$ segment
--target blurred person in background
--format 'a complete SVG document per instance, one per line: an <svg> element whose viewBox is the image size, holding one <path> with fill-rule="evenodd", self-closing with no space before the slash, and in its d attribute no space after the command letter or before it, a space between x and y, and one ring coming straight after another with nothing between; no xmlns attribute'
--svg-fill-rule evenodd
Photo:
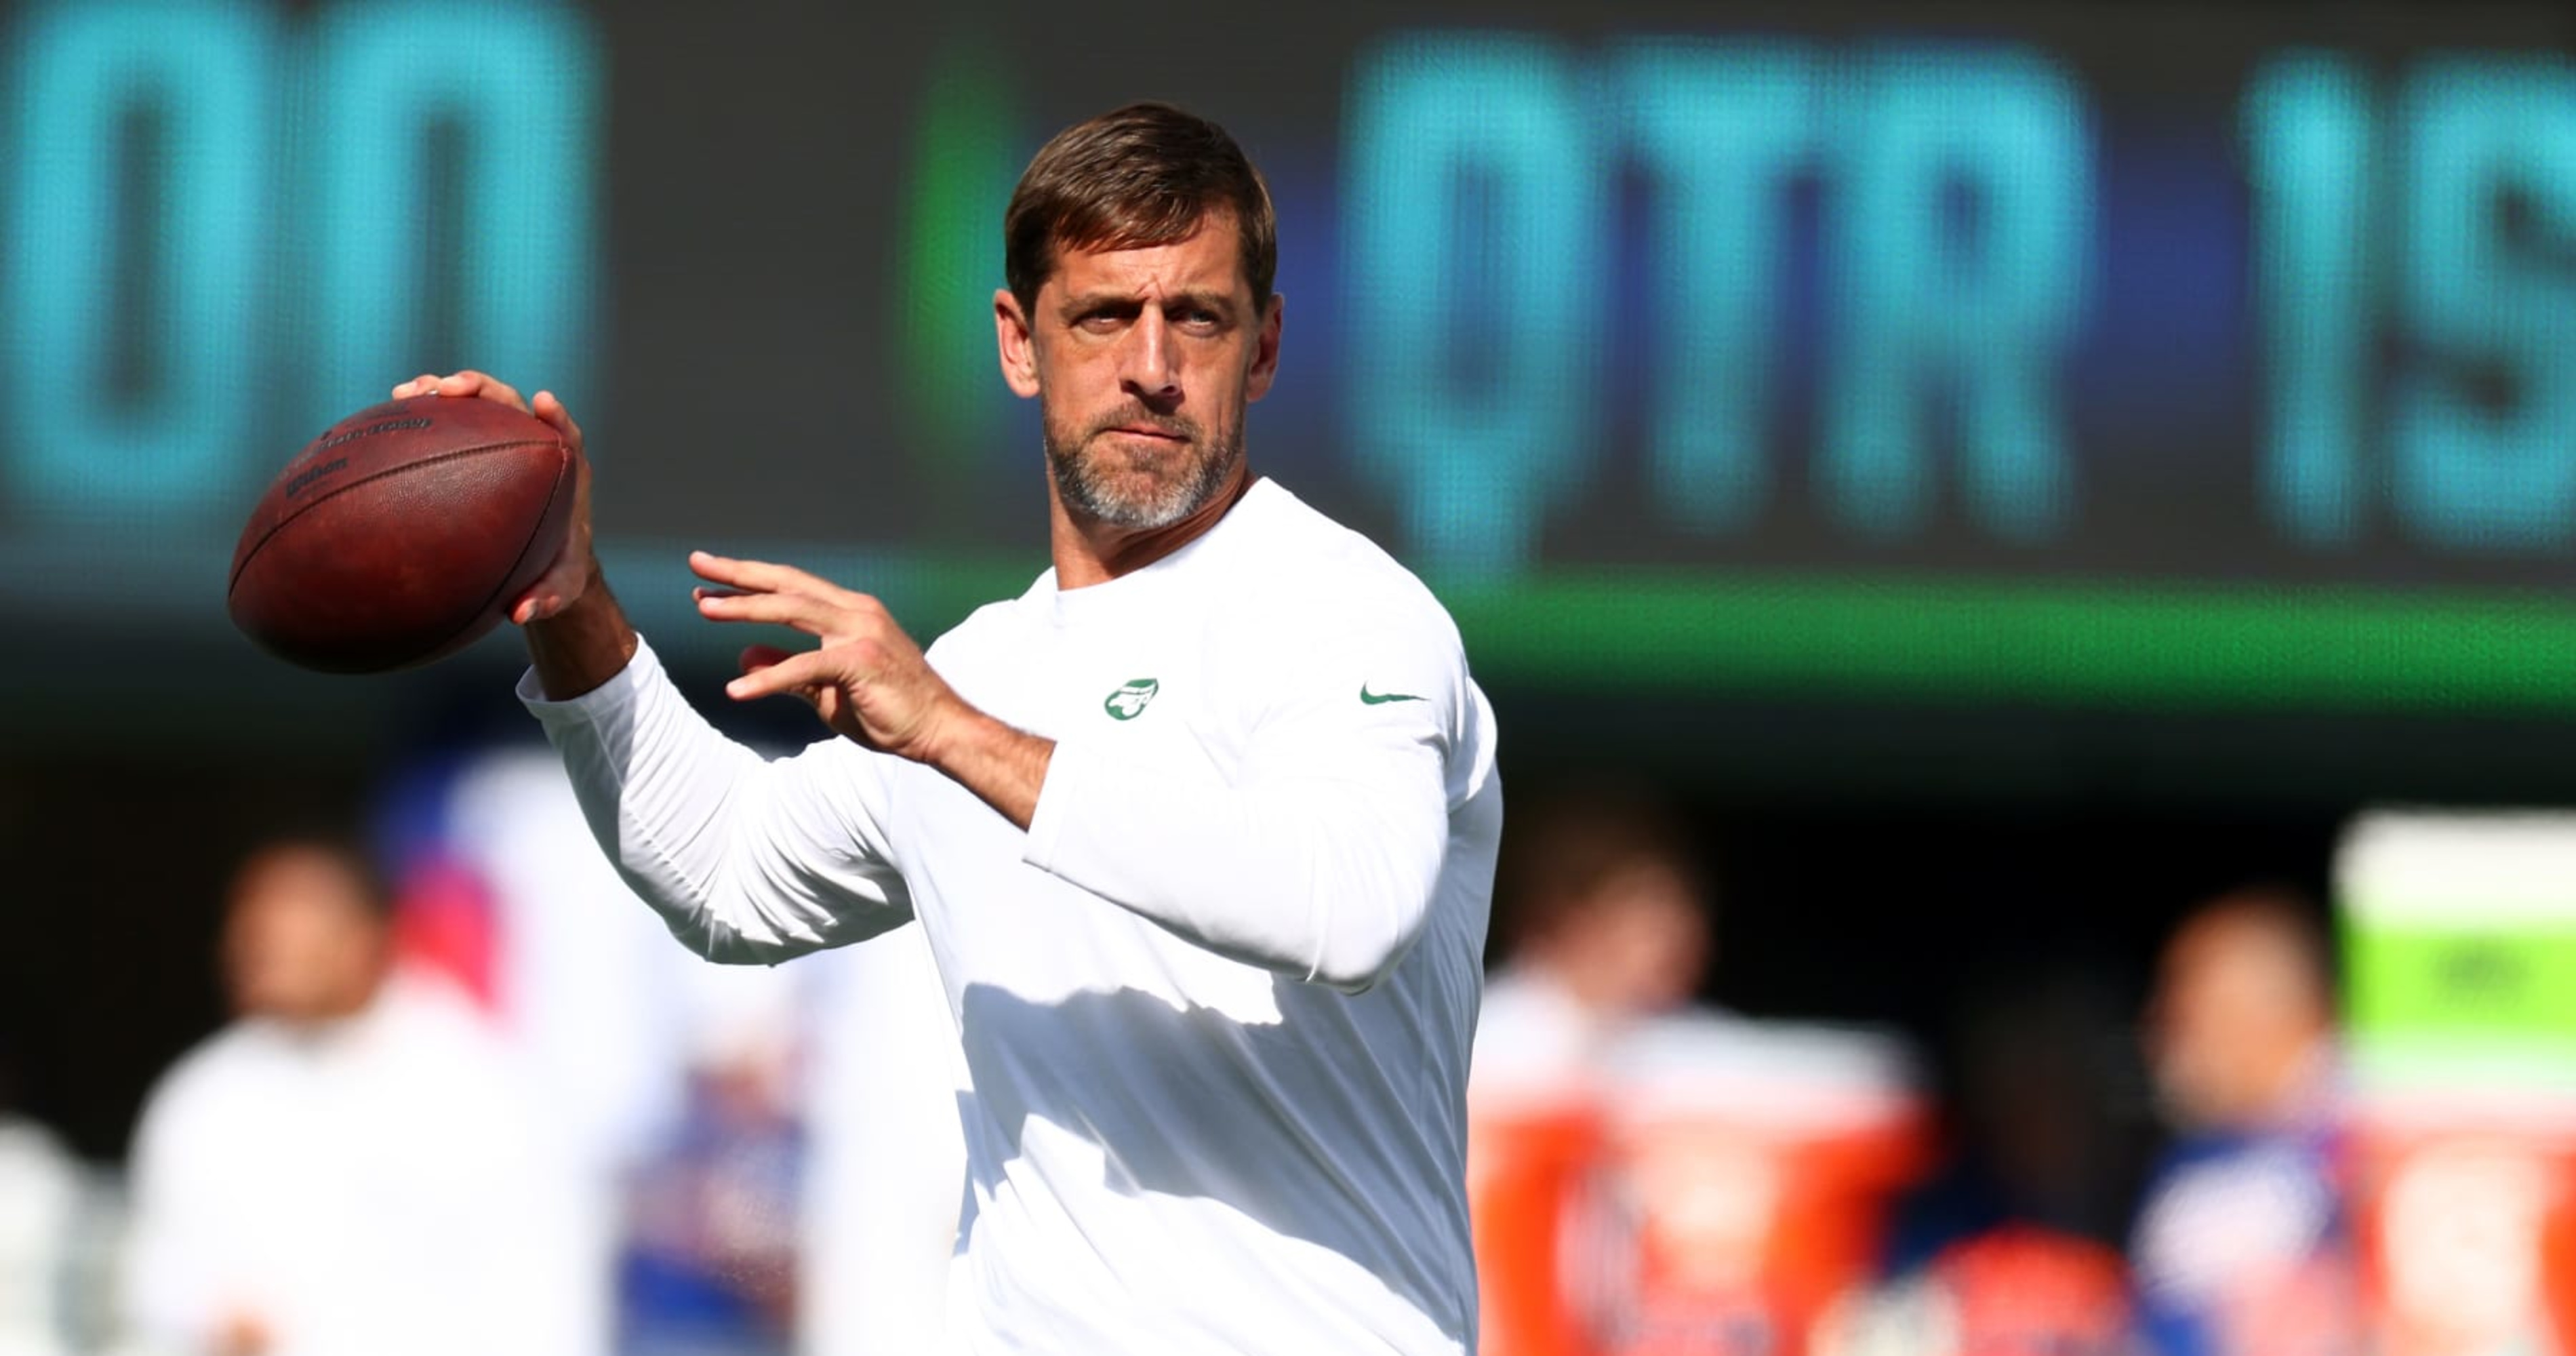
<svg viewBox="0 0 2576 1356"><path fill-rule="evenodd" d="M1517 807L1499 854L1496 889L1503 960L1488 982L1476 1033L1470 1077L1470 1189L1480 1280L1483 1349L1490 1356L1541 1356L1588 1349L1598 1306L1573 1279L1599 1250L1567 1223L1602 1162L1601 1079L1614 1047L1647 1020L1688 1003L1706 973L1711 947L1699 869L1677 824L1648 796L1627 788L1576 786Z"/></svg>
<svg viewBox="0 0 2576 1356"><path fill-rule="evenodd" d="M1819 1313L1869 1271L1885 1194L1917 1168L1922 1133L1910 1055L1882 1032L1740 1017L1696 1001L1714 953L1709 881L1689 834L1661 803L1628 789L1577 787L1518 806L1502 847L1497 897L1510 950L1489 986L1471 1078L1471 1173L1487 1356L1743 1356L1802 1352Z"/></svg>
<svg viewBox="0 0 2576 1356"><path fill-rule="evenodd" d="M1895 1205L1883 1264L1890 1275L1903 1275L1930 1262L1944 1250L1992 1231L2015 1227L2113 1246L2120 1243L2136 1181L2121 1169L2136 1147L2113 1122L2111 1108L2122 1101L2134 1103L2135 1064L2117 1053L2129 1027L2113 1000L2073 973L1992 976L1970 984L1949 1041L1946 1153L1939 1168Z"/></svg>
<svg viewBox="0 0 2576 1356"><path fill-rule="evenodd" d="M2108 1113L2121 1062L2104 1056L2124 1026L2109 999L2071 975L2009 975L1967 980L1968 997L1950 1038L1947 1152L1937 1170L1893 1204L1877 1283L1844 1298L1819 1330L1818 1356L1957 1356L1985 1352L2044 1352L2057 1356L2123 1356L2132 1350L2133 1318L2125 1259L2116 1246L2132 1188L2116 1167L2123 1146Z"/></svg>
<svg viewBox="0 0 2576 1356"><path fill-rule="evenodd" d="M1701 870L1679 827L1659 804L1633 790L1589 788L1563 793L1517 814L1502 849L1497 875L1498 908L1507 950L1486 991L1474 1049L1471 1096L1511 1095L1519 1084L1557 1082L1585 1071L1639 1021L1680 1008L1693 998L1710 967L1711 923Z"/></svg>
<svg viewBox="0 0 2576 1356"><path fill-rule="evenodd" d="M604 1346L587 1317L598 1312L565 1166L542 1130L507 1055L460 994L393 963L388 894L360 852L320 838L276 841L253 853L232 879L219 959L236 1020L181 1059L155 1086L144 1108L131 1167L134 1214L124 1289L133 1350L211 1356L446 1356L462 1353L583 1356Z"/></svg>
<svg viewBox="0 0 2576 1356"><path fill-rule="evenodd" d="M621 1351L777 1341L776 1302L793 1295L794 1345L801 1356L905 1356L936 1349L965 1179L959 1115L963 1056L926 939L910 927L800 963L792 997L770 972L711 965L675 946L598 852L561 850L589 832L553 752L512 742L457 756L450 745L397 780L382 819L407 860L401 917L405 956L426 958L489 993L496 1025L545 1087L547 1122L574 1142L602 1226L601 1257L619 1254ZM421 861L432 883L466 872L475 888L424 897ZM768 1187L796 1185L798 1199L780 1203ZM700 1217L697 1198L731 1202ZM784 1175L782 1147L801 1162Z"/></svg>
<svg viewBox="0 0 2576 1356"><path fill-rule="evenodd" d="M2188 917L2164 951L2143 1034L2158 1100L2177 1137L2148 1181L2132 1243L2143 1335L2166 1356L2269 1356L2350 1350L2358 1302L2336 1158L2339 1076L2330 949L2322 925L2304 901L2285 891L2246 890L2219 897Z"/></svg>
<svg viewBox="0 0 2576 1356"><path fill-rule="evenodd" d="M724 1001L703 1004L691 1038L684 1114L666 1139L638 1168L628 1196L630 1222L620 1266L621 1356L785 1356L797 1312L795 1247L806 1152L798 1085L802 1061L790 991L776 984L729 986ZM761 979L748 972L706 967L707 975Z"/></svg>
<svg viewBox="0 0 2576 1356"><path fill-rule="evenodd" d="M78 1164L44 1126L13 1111L12 1069L6 1049L0 1047L0 1356L55 1356L68 1350L68 1298L73 1282L75 1233L83 1208L84 1184Z"/></svg>

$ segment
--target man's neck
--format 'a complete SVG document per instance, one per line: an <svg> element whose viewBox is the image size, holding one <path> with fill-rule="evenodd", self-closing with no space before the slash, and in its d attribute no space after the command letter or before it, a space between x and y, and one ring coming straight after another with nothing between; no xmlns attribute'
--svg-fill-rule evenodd
<svg viewBox="0 0 2576 1356"><path fill-rule="evenodd" d="M390 982L390 974L380 974L362 988L345 991L293 1013L274 1013L268 1014L300 1043L326 1044L357 1028L361 1019L373 1012Z"/></svg>
<svg viewBox="0 0 2576 1356"><path fill-rule="evenodd" d="M1186 518L1159 528L1132 531L1092 519L1077 521L1050 484L1051 548L1059 589L1075 589L1109 581L1154 564L1207 533L1247 494L1256 478L1240 465L1231 483Z"/></svg>

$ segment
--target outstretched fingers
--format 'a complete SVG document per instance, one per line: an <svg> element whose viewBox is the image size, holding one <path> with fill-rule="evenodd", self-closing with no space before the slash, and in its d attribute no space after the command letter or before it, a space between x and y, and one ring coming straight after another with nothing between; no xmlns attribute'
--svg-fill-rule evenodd
<svg viewBox="0 0 2576 1356"><path fill-rule="evenodd" d="M791 657L795 653L776 646L757 644L743 648L737 660L742 674L749 674L775 665Z"/></svg>
<svg viewBox="0 0 2576 1356"><path fill-rule="evenodd" d="M816 691L840 681L843 676L829 651L819 650L792 654L772 649L768 652L777 656L773 661L752 667L726 685L726 694L735 700L746 701L781 694L796 695L813 702Z"/></svg>
<svg viewBox="0 0 2576 1356"><path fill-rule="evenodd" d="M809 598L825 605L849 611L882 615L884 607L869 595L850 590L794 567L769 562L729 558L702 551L691 552L689 564L694 573L725 589L697 591L702 595L720 596L724 593L792 595Z"/></svg>
<svg viewBox="0 0 2576 1356"><path fill-rule="evenodd" d="M774 565L766 559L736 559L711 552L688 552L688 570L709 583L718 583L750 593L777 593L823 582L792 565Z"/></svg>
<svg viewBox="0 0 2576 1356"><path fill-rule="evenodd" d="M701 616L713 621L781 624L822 639L851 634L852 610L831 601L799 593L714 590L700 588L692 591Z"/></svg>

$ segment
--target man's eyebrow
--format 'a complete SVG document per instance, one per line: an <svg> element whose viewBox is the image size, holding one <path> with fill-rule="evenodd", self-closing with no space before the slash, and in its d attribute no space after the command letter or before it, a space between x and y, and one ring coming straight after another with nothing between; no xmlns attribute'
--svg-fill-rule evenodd
<svg viewBox="0 0 2576 1356"><path fill-rule="evenodd" d="M1208 290L1185 289L1165 294L1164 302L1166 309L1188 306L1221 314L1230 313L1234 308L1233 293Z"/></svg>
<svg viewBox="0 0 2576 1356"><path fill-rule="evenodd" d="M1071 314L1100 310L1140 311L1146 300L1134 292L1104 289L1095 292L1067 294L1062 304L1065 312ZM1181 289L1161 294L1161 305L1167 309L1193 307L1222 314L1233 310L1233 295L1229 292L1207 289Z"/></svg>
<svg viewBox="0 0 2576 1356"><path fill-rule="evenodd" d="M1132 293L1110 290L1103 290L1087 293L1067 293L1062 304L1067 312L1109 308L1135 308L1141 306L1141 299Z"/></svg>

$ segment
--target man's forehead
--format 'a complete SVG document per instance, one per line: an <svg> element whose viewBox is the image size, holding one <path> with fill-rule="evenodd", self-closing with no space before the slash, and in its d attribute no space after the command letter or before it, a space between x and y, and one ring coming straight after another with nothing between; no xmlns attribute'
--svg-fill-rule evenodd
<svg viewBox="0 0 2576 1356"><path fill-rule="evenodd" d="M1193 234L1178 241L1144 246L1083 248L1058 244L1046 287L1069 297L1140 297L1178 293L1225 295L1249 288L1243 273L1240 247L1229 216L1211 213Z"/></svg>
<svg viewBox="0 0 2576 1356"><path fill-rule="evenodd" d="M358 867L323 849L295 845L268 849L251 859L237 874L231 891L235 900L242 903L276 900L337 899L365 900L369 888Z"/></svg>

